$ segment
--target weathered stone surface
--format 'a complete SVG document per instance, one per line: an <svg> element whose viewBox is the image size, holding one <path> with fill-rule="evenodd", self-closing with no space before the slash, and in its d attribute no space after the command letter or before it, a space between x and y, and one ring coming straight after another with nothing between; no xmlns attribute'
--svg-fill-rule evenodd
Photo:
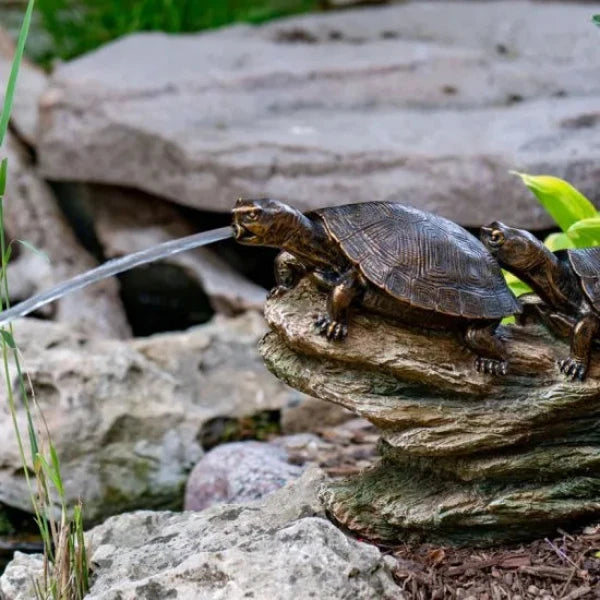
<svg viewBox="0 0 600 600"><path fill-rule="evenodd" d="M172 239L197 233L192 225L174 206L157 198L131 190L118 189L101 186L89 186L88 192L95 230L107 258L113 258L144 249ZM261 309L266 296L266 290L242 277L212 251L206 248L201 248L172 256L160 262L177 267L207 294L215 311L232 316L249 309ZM165 277L164 288L168 290L170 281Z"/></svg>
<svg viewBox="0 0 600 600"><path fill-rule="evenodd" d="M63 326L32 320L17 321L15 337L24 357L24 368L36 393L36 399L44 414L61 462L67 497L71 504L83 498L87 522L94 522L120 511L141 508L181 507L185 482L190 471L204 453L198 440L203 426L207 421L220 417L238 417L280 407L288 402L289 391L266 371L256 351L256 343L264 331L264 322L258 314L249 313L235 319L221 318L183 333L161 335L131 341L107 340L87 337ZM29 509L28 495L6 399L0 396L0 502L25 510ZM24 411L19 408L18 420L24 428Z"/></svg>
<svg viewBox="0 0 600 600"><path fill-rule="evenodd" d="M600 356L594 355L590 378L584 383L565 382L555 362L568 354L568 348L537 327L507 327L501 330L509 349L510 373L503 380L475 372L473 355L463 347L457 335L411 329L366 313L353 316L348 337L343 343L330 343L315 333L312 315L325 309L325 297L304 281L296 290L266 305L266 318L273 331L265 337L260 348L269 368L287 383L307 393L340 404L372 422L382 431L383 464L363 476L331 485L324 498L331 515L362 535L389 540L412 535L458 542L508 540L550 531L554 526L597 516L600 512L600 438L597 431L600 420Z"/></svg>
<svg viewBox="0 0 600 600"><path fill-rule="evenodd" d="M401 199L469 225L478 225L492 216L532 228L548 227L551 221L520 182L508 174L509 169L551 173L568 179L595 200L600 200L597 138L600 54L590 6L505 1L490 3L456 2L417 2L281 20L262 27L234 27L195 36L134 35L58 68L42 101L40 155L43 172L51 178L115 183L140 188L196 208L227 211L237 196L277 196L303 209L364 200Z"/></svg>
<svg viewBox="0 0 600 600"><path fill-rule="evenodd" d="M93 572L93 586L86 599L93 600L137 600L141 598L176 598L180 600L241 600L247 598L277 600L327 598L335 599L352 598L386 600L404 600L404 595L392 580L389 563L376 548L348 537L323 518L323 511L317 499L317 491L324 478L317 470L310 470L299 480L275 493L261 503L223 505L214 507L200 513L188 512L182 514L139 512L113 517L87 535ZM0 579L0 591L4 600L21 600L22 590L29 584L24 574L39 576L39 564L30 559L18 556Z"/></svg>
<svg viewBox="0 0 600 600"><path fill-rule="evenodd" d="M8 268L9 290L11 302L25 299L59 282L96 266L96 261L79 243L57 204L55 198L47 184L38 176L22 144L9 133L3 148L8 157L7 189L4 204L4 220L9 239L15 238L27 241L46 254L47 259L17 244L13 249L14 257ZM116 280L110 279L65 297L53 305L45 307L44 315L57 321L73 325L86 334L117 338L125 338L131 334L120 299Z"/></svg>
<svg viewBox="0 0 600 600"><path fill-rule="evenodd" d="M6 570L0 578L0 598L3 600L31 600L36 597L35 586L35 580L42 575L44 567L43 557L37 554L33 555L20 552L15 552L14 558L9 564Z"/></svg>
<svg viewBox="0 0 600 600"><path fill-rule="evenodd" d="M297 478L303 472L300 467L289 464L286 449L265 442L245 441L221 445L209 451L193 469L187 482L184 509L198 511L219 503L240 503L259 499L280 488L289 481Z"/></svg>

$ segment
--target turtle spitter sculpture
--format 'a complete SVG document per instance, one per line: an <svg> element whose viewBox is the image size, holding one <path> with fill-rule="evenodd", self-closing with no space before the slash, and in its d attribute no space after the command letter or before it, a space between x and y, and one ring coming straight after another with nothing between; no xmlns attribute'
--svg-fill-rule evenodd
<svg viewBox="0 0 600 600"><path fill-rule="evenodd" d="M568 379L584 380L588 371L592 344L600 332L600 247L563 250L552 252L529 232L509 227L499 222L495 222L481 229L481 239L500 264L530 286L535 293L520 296L524 309L521 321L533 316L542 322L554 333L562 337L571 337L570 357L560 360L559 367Z"/></svg>
<svg viewBox="0 0 600 600"><path fill-rule="evenodd" d="M496 330L501 319L520 311L518 302L506 285L499 266L480 241L452 221L402 204L385 202L370 202L325 208L305 214L281 202L269 199L239 200L233 210L233 226L235 239L242 244L276 247L283 251L276 258L276 286L270 295L280 295L291 289L305 276L310 276L320 288L328 291L327 313L316 317L315 322L319 332L331 340L340 340L347 336L350 307L354 304L414 326L430 329L456 330L461 333L467 346L477 355L476 368L481 372L504 375L507 370L506 352Z"/></svg>

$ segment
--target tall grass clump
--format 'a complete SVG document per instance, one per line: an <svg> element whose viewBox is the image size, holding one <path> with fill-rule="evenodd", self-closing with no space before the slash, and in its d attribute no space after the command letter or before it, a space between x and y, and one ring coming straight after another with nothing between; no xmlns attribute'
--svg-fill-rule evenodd
<svg viewBox="0 0 600 600"><path fill-rule="evenodd" d="M44 552L44 575L33 583L37 600L82 600L88 589L88 566L83 536L82 505L69 507L66 500L59 460L43 416L36 402L33 388L28 383L21 366L20 356L14 337L12 325L0 328L0 340L7 398L23 469L35 518L43 542ZM7 132L18 75L34 6L34 0L29 0L20 33L0 115L0 150ZM4 228L4 197L6 186L8 160L4 158L0 164L0 311L9 306L9 288L7 274L7 266L10 259L13 241L7 241ZM25 425L21 424L17 416L21 410L25 416ZM12 384L16 376L16 385Z"/></svg>
<svg viewBox="0 0 600 600"><path fill-rule="evenodd" d="M38 0L38 8L45 28L53 39L55 53L62 59L68 59L96 48L104 43L123 35L137 31L193 32L237 22L259 23L277 17L305 12L319 8L320 0Z"/></svg>

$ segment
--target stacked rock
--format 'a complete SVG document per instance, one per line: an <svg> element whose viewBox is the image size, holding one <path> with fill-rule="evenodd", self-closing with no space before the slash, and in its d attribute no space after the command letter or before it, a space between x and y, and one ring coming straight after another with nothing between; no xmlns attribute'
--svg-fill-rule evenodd
<svg viewBox="0 0 600 600"><path fill-rule="evenodd" d="M593 357L589 377L584 383L565 381L555 362L568 355L568 347L537 325L504 327L501 332L509 351L510 370L504 378L476 373L473 355L464 347L458 334L420 330L367 313L353 313L346 341L333 343L318 335L313 324L315 314L325 311L325 296L305 281L281 298L266 302L265 316L271 329L261 343L261 352L270 370L289 385L323 400L335 402L368 419L381 430L381 460L376 466L348 479L327 483L321 497L332 519L362 537L389 543L419 539L447 543L488 544L525 539L547 534L559 527L595 519L600 513L600 356Z"/></svg>

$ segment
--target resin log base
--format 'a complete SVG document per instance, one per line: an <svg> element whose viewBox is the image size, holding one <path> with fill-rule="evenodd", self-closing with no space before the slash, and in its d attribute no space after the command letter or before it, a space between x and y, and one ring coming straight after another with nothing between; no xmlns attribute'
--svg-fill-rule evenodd
<svg viewBox="0 0 600 600"><path fill-rule="evenodd" d="M304 281L295 290L266 304L265 316L272 330L261 342L261 353L272 372L290 385L315 397L340 404L374 423L381 430L381 463L357 476L328 484L321 496L333 520L364 538L389 543L419 539L439 542L485 544L521 540L553 533L556 528L600 519L600 354L593 355L590 375L584 383L565 381L555 363L568 355L568 345L555 340L539 326L505 327L500 330L510 352L509 374L502 378L475 372L475 356L465 348L458 334L413 329L366 313L352 315L347 340L332 343L317 334L313 325L314 316L325 311L325 296Z"/></svg>

